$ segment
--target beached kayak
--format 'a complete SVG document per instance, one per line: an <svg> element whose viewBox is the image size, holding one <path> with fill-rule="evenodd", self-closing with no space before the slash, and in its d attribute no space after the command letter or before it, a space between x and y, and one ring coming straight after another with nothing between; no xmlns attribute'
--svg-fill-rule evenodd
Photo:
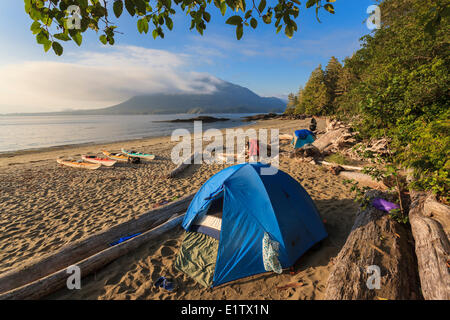
<svg viewBox="0 0 450 320"><path fill-rule="evenodd" d="M151 154L147 154L134 151L129 151L122 149L121 152L129 156L130 157L134 157L141 158L147 160L153 160L155 157L155 155Z"/></svg>
<svg viewBox="0 0 450 320"><path fill-rule="evenodd" d="M59 164L71 167L77 168L81 168L93 170L97 169L101 167L101 164L97 164L79 161L75 160L71 160L57 159L57 161Z"/></svg>
<svg viewBox="0 0 450 320"><path fill-rule="evenodd" d="M126 162L129 161L130 156L120 153L113 153L106 151L102 151L103 154L109 158L118 161L122 161Z"/></svg>
<svg viewBox="0 0 450 320"><path fill-rule="evenodd" d="M88 162L93 163L99 164L110 167L115 165L114 164L118 161L105 158L101 158L96 156L84 155L82 155L82 159Z"/></svg>

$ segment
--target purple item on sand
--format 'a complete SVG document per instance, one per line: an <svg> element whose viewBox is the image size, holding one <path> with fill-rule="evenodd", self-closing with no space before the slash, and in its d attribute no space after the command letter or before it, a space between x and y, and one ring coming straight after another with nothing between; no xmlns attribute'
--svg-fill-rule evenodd
<svg viewBox="0 0 450 320"><path fill-rule="evenodd" d="M377 209L388 212L391 210L400 208L399 207L397 204L396 204L380 198L376 198L372 201L372 205Z"/></svg>

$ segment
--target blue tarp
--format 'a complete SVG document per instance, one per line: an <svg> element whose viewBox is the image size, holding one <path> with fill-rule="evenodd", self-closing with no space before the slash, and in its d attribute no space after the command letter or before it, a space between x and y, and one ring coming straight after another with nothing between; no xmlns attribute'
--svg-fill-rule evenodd
<svg viewBox="0 0 450 320"><path fill-rule="evenodd" d="M191 225L195 218L204 215L215 198L223 196L223 205L222 224L214 276L212 287L237 279L256 274L265 272L262 253L262 241L265 231L269 234L270 238L280 243L279 260L283 268L287 268L293 265L300 256L316 243L328 236L326 232L314 203L303 187L294 179L280 170L274 175L261 175L260 168L269 165L258 163L247 163L229 167L221 171L209 179L196 194L189 207L182 225L186 231L191 231Z"/></svg>

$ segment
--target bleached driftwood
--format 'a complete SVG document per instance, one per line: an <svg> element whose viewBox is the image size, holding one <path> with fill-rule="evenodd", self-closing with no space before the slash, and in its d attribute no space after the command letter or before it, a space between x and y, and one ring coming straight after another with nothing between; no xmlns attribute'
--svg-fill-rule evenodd
<svg viewBox="0 0 450 320"><path fill-rule="evenodd" d="M417 268L414 257L414 253L410 237L406 227L391 219L386 212L378 210L370 204L360 208L354 224L348 237L338 256L334 259L332 269L327 282L325 299L335 300L400 299L421 299ZM370 190L365 195L370 202L375 198L380 197L390 199L389 195L377 190ZM374 276L376 267L380 267L380 285L378 290Z"/></svg>
<svg viewBox="0 0 450 320"><path fill-rule="evenodd" d="M177 167L168 174L168 178L173 178L183 171L187 169L190 165L194 164L195 159L199 156L200 156L200 153L196 152L194 152L186 159L180 162Z"/></svg>
<svg viewBox="0 0 450 320"><path fill-rule="evenodd" d="M413 235L415 242L415 250L418 264L422 293L425 299L430 300L450 300L450 275L449 270L450 248L448 233L450 214L450 209L446 206L439 203L425 194L414 191L410 192L412 200L409 213L409 218Z"/></svg>
<svg viewBox="0 0 450 320"><path fill-rule="evenodd" d="M329 166L339 166L346 170L353 171L362 171L363 169L364 168L354 166L344 165L340 164L332 163L325 161L318 161L319 164L321 164Z"/></svg>
<svg viewBox="0 0 450 320"><path fill-rule="evenodd" d="M335 151L353 144L355 143L353 136L354 134L350 132L348 128L341 128L329 131L322 135L316 140L312 144L319 149L320 153L327 153L325 152Z"/></svg>
<svg viewBox="0 0 450 320"><path fill-rule="evenodd" d="M358 172L344 171L339 172L339 176L344 178L347 179L355 180L365 186L366 186L379 189L387 189L387 186L381 181L379 181L373 180L371 176Z"/></svg>
<svg viewBox="0 0 450 320"><path fill-rule="evenodd" d="M4 293L11 290L35 281L76 263L107 248L114 241L122 237L144 232L163 223L175 214L184 212L188 207L194 195L193 194L185 197L177 201L150 211L135 219L123 223L104 231L99 232L93 235L69 244L54 252L45 255L26 264L2 274L0 274L0 293Z"/></svg>
<svg viewBox="0 0 450 320"><path fill-rule="evenodd" d="M76 266L80 267L81 277L85 277L114 260L137 248L143 244L165 233L179 225L183 221L184 214L183 214L164 223L129 240L108 248L82 260L76 262ZM46 296L62 288L66 285L67 279L70 275L68 275L66 267L38 280L2 294L0 294L0 300L9 300L38 299Z"/></svg>
<svg viewBox="0 0 450 320"><path fill-rule="evenodd" d="M293 135L287 134L280 134L279 136L279 140L287 140L291 141L293 139Z"/></svg>

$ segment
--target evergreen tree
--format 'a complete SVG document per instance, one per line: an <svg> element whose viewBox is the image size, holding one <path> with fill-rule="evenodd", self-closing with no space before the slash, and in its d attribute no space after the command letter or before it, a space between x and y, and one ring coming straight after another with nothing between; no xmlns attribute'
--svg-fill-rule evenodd
<svg viewBox="0 0 450 320"><path fill-rule="evenodd" d="M295 109L295 113L298 114L305 114L305 110L301 104L300 105L300 100L301 102L303 96L303 92L304 88L301 86L300 85L298 92L297 97L296 95L297 101L296 107Z"/></svg>
<svg viewBox="0 0 450 320"><path fill-rule="evenodd" d="M326 114L326 109L330 99L325 81L325 74L323 70L320 64L312 73L302 92L301 97L299 97L299 103L298 110L304 110L304 113L311 115L322 115Z"/></svg>
<svg viewBox="0 0 450 320"><path fill-rule="evenodd" d="M295 112L295 110L297 103L297 98L295 94L291 93L288 96L287 108L286 109L285 113L287 114L291 114Z"/></svg>
<svg viewBox="0 0 450 320"><path fill-rule="evenodd" d="M327 89L329 100L326 113L331 115L336 109L336 104L337 86L338 80L342 72L343 67L336 57L332 56L327 65L325 71L325 82Z"/></svg>

